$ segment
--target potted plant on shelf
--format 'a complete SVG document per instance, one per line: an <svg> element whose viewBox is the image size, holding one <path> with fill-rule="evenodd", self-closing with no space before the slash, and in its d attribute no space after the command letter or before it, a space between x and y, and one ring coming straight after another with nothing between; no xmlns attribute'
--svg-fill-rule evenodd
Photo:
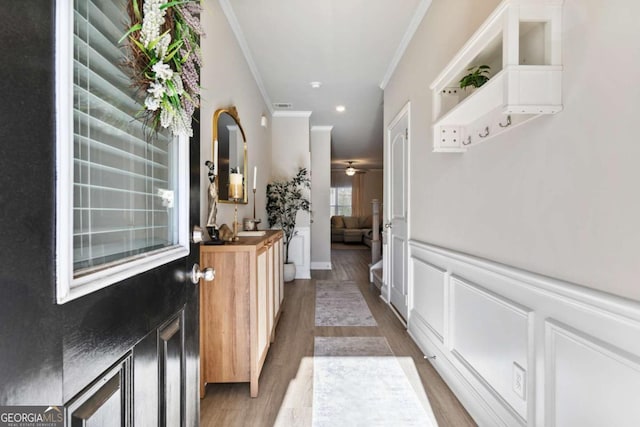
<svg viewBox="0 0 640 427"><path fill-rule="evenodd" d="M475 66L468 69L470 73L464 76L459 82L461 89L465 89L469 87L478 88L485 84L490 78L489 76L490 68L488 65L478 65L480 66Z"/></svg>
<svg viewBox="0 0 640 427"><path fill-rule="evenodd" d="M306 196L305 189L310 189L310 181L307 168L300 168L298 172L294 177L287 181L275 181L267 185L267 203L266 207L269 225L271 227L278 227L282 229L284 234L285 254L284 282L292 281L295 277L295 264L289 262L289 249L290 243L295 234L296 217L299 211L310 212L310 202Z"/></svg>

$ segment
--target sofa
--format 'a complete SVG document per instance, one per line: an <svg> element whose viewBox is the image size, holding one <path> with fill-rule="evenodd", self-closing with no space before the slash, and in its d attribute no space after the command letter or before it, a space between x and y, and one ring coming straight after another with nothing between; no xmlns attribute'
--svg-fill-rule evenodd
<svg viewBox="0 0 640 427"><path fill-rule="evenodd" d="M345 216L337 215L331 217L331 242L358 243L364 243L371 247L371 239L373 223L372 215L358 216Z"/></svg>

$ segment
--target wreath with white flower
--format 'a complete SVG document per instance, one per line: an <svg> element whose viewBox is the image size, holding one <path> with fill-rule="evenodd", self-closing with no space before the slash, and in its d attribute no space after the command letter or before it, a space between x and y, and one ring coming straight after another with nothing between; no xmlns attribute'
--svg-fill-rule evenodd
<svg viewBox="0 0 640 427"><path fill-rule="evenodd" d="M174 135L181 135L193 136L192 123L193 114L200 103L200 90L199 79L201 63L200 38L203 34L199 18L201 9L199 0L183 0L179 1L159 0L130 0L128 4L128 13L131 20L131 26L121 40L128 39L129 54L126 64L132 77L133 84L145 98L142 114L148 126L157 131L160 127L170 129Z"/></svg>

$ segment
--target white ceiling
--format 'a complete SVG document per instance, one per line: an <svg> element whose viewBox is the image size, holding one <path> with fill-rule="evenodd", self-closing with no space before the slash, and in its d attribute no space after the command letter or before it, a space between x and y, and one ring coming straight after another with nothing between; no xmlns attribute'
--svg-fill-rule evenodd
<svg viewBox="0 0 640 427"><path fill-rule="evenodd" d="M219 0L246 56L267 103L291 103L294 111L311 111L311 125L332 125L332 167L342 167L350 160L359 168L382 168L383 138L383 95L382 90L431 2L424 0ZM323 82L319 90L310 87L312 81ZM345 105L345 113L335 112L336 105Z"/></svg>

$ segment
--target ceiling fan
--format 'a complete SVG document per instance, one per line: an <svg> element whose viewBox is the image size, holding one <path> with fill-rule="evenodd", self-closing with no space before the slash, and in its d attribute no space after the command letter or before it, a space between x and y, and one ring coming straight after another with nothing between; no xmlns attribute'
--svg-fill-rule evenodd
<svg viewBox="0 0 640 427"><path fill-rule="evenodd" d="M347 161L348 165L345 170L346 175L349 176L353 176L358 172L364 172L364 171L359 169L355 169L353 166L353 161Z"/></svg>

